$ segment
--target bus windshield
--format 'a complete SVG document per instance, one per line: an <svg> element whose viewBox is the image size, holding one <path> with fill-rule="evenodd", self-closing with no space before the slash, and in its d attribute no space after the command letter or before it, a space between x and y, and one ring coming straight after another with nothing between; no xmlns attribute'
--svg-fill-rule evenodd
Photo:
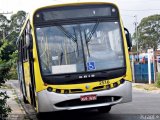
<svg viewBox="0 0 160 120"><path fill-rule="evenodd" d="M37 27L36 29L36 33L38 49L39 56L42 73L44 75L48 75L76 73L86 72L99 71L120 68L125 67L122 40L122 36L120 30L120 26L118 21L106 22L94 21L96 22L85 23L69 24L67 25L59 24L42 27Z"/></svg>

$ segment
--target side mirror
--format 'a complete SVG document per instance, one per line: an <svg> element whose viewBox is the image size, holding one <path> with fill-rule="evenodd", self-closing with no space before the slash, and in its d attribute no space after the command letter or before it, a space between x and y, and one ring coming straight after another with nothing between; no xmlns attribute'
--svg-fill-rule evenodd
<svg viewBox="0 0 160 120"><path fill-rule="evenodd" d="M28 49L32 48L32 38L31 34L26 34L26 45Z"/></svg>
<svg viewBox="0 0 160 120"><path fill-rule="evenodd" d="M129 52L130 50L131 52L132 44L131 35L128 30L129 29L124 28L127 42Z"/></svg>

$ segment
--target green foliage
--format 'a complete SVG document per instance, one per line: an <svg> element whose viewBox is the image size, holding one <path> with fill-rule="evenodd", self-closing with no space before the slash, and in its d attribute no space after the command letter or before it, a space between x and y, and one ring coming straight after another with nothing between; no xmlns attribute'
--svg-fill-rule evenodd
<svg viewBox="0 0 160 120"><path fill-rule="evenodd" d="M17 63L18 57L18 50L16 50L11 54L9 55L10 59L10 63L14 66L12 67L16 67L16 64L14 63Z"/></svg>
<svg viewBox="0 0 160 120"><path fill-rule="evenodd" d="M12 66L9 73L9 78L15 80L19 79L18 78L17 73L17 66L18 54L18 50L14 51L10 56L10 58L9 62Z"/></svg>
<svg viewBox="0 0 160 120"><path fill-rule="evenodd" d="M8 62L0 60L0 85L1 87L1 83L5 83L5 80L8 79L8 72L10 69L10 64Z"/></svg>
<svg viewBox="0 0 160 120"><path fill-rule="evenodd" d="M8 77L8 71L10 70L11 66L11 64L9 54L11 54L11 50L10 52L9 46L10 48L11 46L7 40L3 40L3 38L0 42L0 86L2 82L3 84Z"/></svg>
<svg viewBox="0 0 160 120"><path fill-rule="evenodd" d="M0 39L2 39L8 34L9 30L9 21L6 16L4 16L0 14Z"/></svg>
<svg viewBox="0 0 160 120"><path fill-rule="evenodd" d="M16 78L17 76L16 70L17 58L18 51L16 49L16 41L20 31L20 29L22 26L24 22L26 14L24 11L18 11L17 13L11 16L11 20L9 22L5 16L1 15L0 16L0 33L3 33L1 34L0 35L0 83L4 83L6 79L10 79L8 78L12 77ZM8 71L13 70L10 72Z"/></svg>
<svg viewBox="0 0 160 120"><path fill-rule="evenodd" d="M132 47L132 52L137 52L137 47L138 46L134 45Z"/></svg>
<svg viewBox="0 0 160 120"><path fill-rule="evenodd" d="M11 47L8 41L6 40L1 40L0 43L0 85L1 87L4 82L5 84L5 80L9 78L8 74L11 67L11 64L9 54L10 52L9 47ZM0 116L1 117L5 117L3 118L7 117L8 113L12 111L11 110L7 105L6 102L8 101L5 101L9 98L5 92L0 92L0 111L1 115L2 115L4 116Z"/></svg>
<svg viewBox="0 0 160 120"><path fill-rule="evenodd" d="M22 26L25 20L26 14L24 11L18 11L17 13L11 16L11 29L12 29L18 33L19 32L20 32Z"/></svg>
<svg viewBox="0 0 160 120"><path fill-rule="evenodd" d="M1 15L0 16L0 89L2 85L8 79L15 78L16 80L17 76L16 72L17 56L18 52L16 49L16 41L25 18L26 13L24 11L20 11L15 14L11 16L11 20L8 20L5 16ZM0 91L0 115L3 115L4 118L7 117L7 114L12 111L11 110L7 104L7 99L9 98L5 92ZM1 118L3 116L0 116L0 120Z"/></svg>
<svg viewBox="0 0 160 120"><path fill-rule="evenodd" d="M159 74L158 72L157 77L156 83L155 83L158 88L160 88L160 72Z"/></svg>
<svg viewBox="0 0 160 120"><path fill-rule="evenodd" d="M136 38L135 41L137 44L137 41L139 45L139 47L141 50L145 50L149 48L153 48L157 49L158 45L160 42L160 15L151 15L153 16L149 16L142 19L138 27L137 26L138 32L138 41L137 40ZM135 34L134 32L134 36L135 38Z"/></svg>
<svg viewBox="0 0 160 120"><path fill-rule="evenodd" d="M9 112L11 112L11 110L9 106L7 106L6 102L9 97L7 96L6 92L0 92L0 114L1 112L0 116L1 114L0 119L6 118L7 117Z"/></svg>

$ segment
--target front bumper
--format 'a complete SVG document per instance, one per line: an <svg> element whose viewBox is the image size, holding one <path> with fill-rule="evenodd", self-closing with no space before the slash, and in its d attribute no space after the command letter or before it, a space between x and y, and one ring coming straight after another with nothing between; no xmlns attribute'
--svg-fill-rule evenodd
<svg viewBox="0 0 160 120"><path fill-rule="evenodd" d="M69 110L82 109L86 108L90 108L106 106L113 105L121 103L124 103L132 101L132 87L131 82L125 81L124 83L117 87L109 90L98 91L94 92L81 93L71 94L60 94L52 92L48 92L47 90L43 90L43 91L37 93L38 101L38 112L50 112L54 111ZM64 102L62 101L67 101L76 99L80 99L80 96L88 95L92 95L90 94L95 94L98 96L96 97L109 96L107 97L113 96L117 96L121 98L115 101L113 99L113 101L101 103L80 105L73 106L69 106L57 107L56 104L59 103Z"/></svg>

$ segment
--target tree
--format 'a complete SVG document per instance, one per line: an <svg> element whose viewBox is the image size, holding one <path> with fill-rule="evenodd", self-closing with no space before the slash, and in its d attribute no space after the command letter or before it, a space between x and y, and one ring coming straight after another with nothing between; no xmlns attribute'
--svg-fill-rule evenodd
<svg viewBox="0 0 160 120"><path fill-rule="evenodd" d="M10 67L8 63L9 59L10 59L9 54L12 54L13 51L10 50L10 46L11 48L9 41L5 39L6 35L9 33L9 29L7 32L7 30L9 27L9 21L4 15L0 15L0 34L1 32L0 37L0 84L6 82L4 81L6 77L7 79L7 72L8 72Z"/></svg>
<svg viewBox="0 0 160 120"><path fill-rule="evenodd" d="M138 37L139 38L135 39L136 44L138 41L139 49L144 50L148 50L146 49L152 48L157 49L159 44L160 44L160 15L151 15L153 16L149 16L142 19L138 27L137 26L138 32ZM134 39L135 37L135 32L134 34Z"/></svg>
<svg viewBox="0 0 160 120"><path fill-rule="evenodd" d="M26 13L24 11L20 11L15 14L11 16L11 20L9 21L5 16L1 15L0 16L0 89L2 85L6 80L10 78L10 70L11 70L15 71L12 73L15 74L16 72L16 66L17 56L17 52L15 44L19 34L21 28L24 22ZM7 114L12 111L11 110L6 104L6 100L8 99L6 92L0 92L0 115L3 114L3 118L4 117L7 117ZM0 116L0 119L1 119L2 116Z"/></svg>
<svg viewBox="0 0 160 120"><path fill-rule="evenodd" d="M9 71L11 66L9 60L10 59L8 55L11 54L9 41L5 40L6 35L8 34L9 22L5 16L1 15L0 16L0 89L2 85L2 84L6 82L5 81L8 77L8 71ZM11 110L8 106L7 107L6 101L9 97L7 96L6 92L0 92L0 111L1 115L0 118L4 119L1 117L7 117L7 114L12 111Z"/></svg>
<svg viewBox="0 0 160 120"><path fill-rule="evenodd" d="M6 48L10 46L9 42L7 40L3 39L1 39L0 44L0 89L2 85L2 83L5 83L5 81L8 77L8 71L10 70L11 66L9 59L9 56L7 56ZM10 111L11 112L10 106L9 108L6 103L7 103L7 99L9 98L6 93L7 92L4 92L0 91L0 114L1 112L0 120L1 118L4 119L1 117L7 117L7 115Z"/></svg>
<svg viewBox="0 0 160 120"><path fill-rule="evenodd" d="M5 17L7 16L1 15L0 16L0 39L6 38L4 37L8 34L7 31L9 31L9 20Z"/></svg>
<svg viewBox="0 0 160 120"><path fill-rule="evenodd" d="M11 42L12 46L10 49L12 49L13 53L12 51L12 54L10 54L10 62L12 63L12 67L10 72L13 79L15 79L17 76L16 65L17 61L16 63L17 59L17 55L18 51L17 53L16 42L18 37L21 29L25 21L26 17L26 12L22 11L18 11L17 13L12 15L11 17L10 26L10 35L6 38Z"/></svg>
<svg viewBox="0 0 160 120"><path fill-rule="evenodd" d="M11 26L10 26L12 30L16 32L17 33L19 33L24 22L26 17L26 12L22 11L18 11L17 13L11 16Z"/></svg>
<svg viewBox="0 0 160 120"><path fill-rule="evenodd" d="M16 45L15 47L16 41L20 32L21 28L25 21L26 16L26 12L24 11L18 11L17 13L12 15L11 17L10 26L10 31L9 29L10 33L10 35L6 38L13 43L11 44L13 44L15 45L11 48L14 49L13 51L17 50L16 49Z"/></svg>

